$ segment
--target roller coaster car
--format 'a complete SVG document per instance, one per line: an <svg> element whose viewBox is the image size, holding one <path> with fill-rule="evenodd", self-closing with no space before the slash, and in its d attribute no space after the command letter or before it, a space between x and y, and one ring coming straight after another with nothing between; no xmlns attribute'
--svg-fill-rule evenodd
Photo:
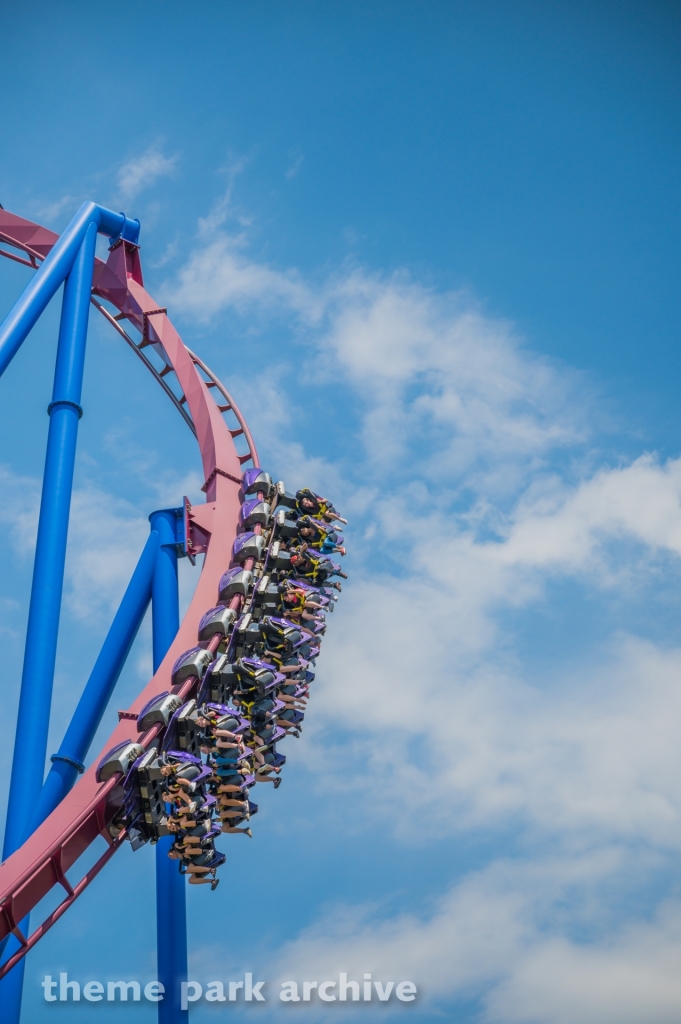
<svg viewBox="0 0 681 1024"><path fill-rule="evenodd" d="M216 712L218 716L214 723L214 728L227 730L236 734L240 734L248 728L248 723L233 706L210 702L199 709L199 715L205 710Z"/></svg>
<svg viewBox="0 0 681 1024"><path fill-rule="evenodd" d="M267 696L254 702L250 710L250 720L254 727L276 718L280 710L286 707L285 702L272 698L272 696Z"/></svg>
<svg viewBox="0 0 681 1024"><path fill-rule="evenodd" d="M248 532L238 535L233 543L232 554L232 558L235 563L242 565L247 559L254 559L256 562L261 560L263 556L265 548L265 538L260 534L256 534L253 532Z"/></svg>
<svg viewBox="0 0 681 1024"><path fill-rule="evenodd" d="M229 818L227 822L230 827L235 827L247 820L247 816L244 814L239 816ZM248 800L248 818L251 818L258 813L258 805Z"/></svg>
<svg viewBox="0 0 681 1024"><path fill-rule="evenodd" d="M214 654L197 646L181 654L174 664L172 671L172 685L177 686L192 676L197 676L201 682L209 666L214 661Z"/></svg>
<svg viewBox="0 0 681 1024"><path fill-rule="evenodd" d="M253 580L253 572L237 567L226 570L221 579L219 585L219 601L228 602L233 597L237 595L244 597L248 596Z"/></svg>
<svg viewBox="0 0 681 1024"><path fill-rule="evenodd" d="M276 612L280 609L282 602L282 598L278 584L271 582L271 576L264 576L258 583L254 590L253 599L254 607L259 609L268 613Z"/></svg>
<svg viewBox="0 0 681 1024"><path fill-rule="evenodd" d="M320 652L320 647L317 645L313 645L309 643L303 643L298 650L299 655L306 659L308 663L314 663Z"/></svg>
<svg viewBox="0 0 681 1024"><path fill-rule="evenodd" d="M272 543L267 559L267 566L271 569L276 571L281 575L286 575L290 573L292 568L291 563L291 554L283 548L280 541L277 540Z"/></svg>
<svg viewBox="0 0 681 1024"><path fill-rule="evenodd" d="M161 794L165 791L166 781L161 772L157 749L152 748L137 761L126 781L126 791L134 786L139 794L141 802L145 823L154 829L166 814L165 804Z"/></svg>
<svg viewBox="0 0 681 1024"><path fill-rule="evenodd" d="M215 798L205 794L205 781L211 774L211 769L204 765L200 759L181 751L170 751L161 758L156 748L152 748L134 763L124 781L124 799L123 814L128 821L130 834L135 833L132 849L136 849L148 841L155 842L159 837L170 833L166 826L166 806L162 795L172 783L172 778L163 774L162 768L169 764L174 765L181 776L186 777L189 768L190 791L203 812L215 803Z"/></svg>
<svg viewBox="0 0 681 1024"><path fill-rule="evenodd" d="M239 516L239 525L244 530L252 529L256 525L260 525L264 528L268 527L271 511L271 507L269 503L256 498L248 501L245 501L241 508Z"/></svg>
<svg viewBox="0 0 681 1024"><path fill-rule="evenodd" d="M261 635L268 641L291 651L303 641L305 633L298 625L284 618L270 616L266 616L259 624Z"/></svg>
<svg viewBox="0 0 681 1024"><path fill-rule="evenodd" d="M181 707L173 716L166 731L163 742L163 751L174 749L189 753L196 757L200 756L200 750L203 739L203 731L196 721L199 715L195 700L190 700Z"/></svg>
<svg viewBox="0 0 681 1024"><path fill-rule="evenodd" d="M197 699L197 704L202 704L208 701L221 705L228 705L232 694L239 683L233 665L227 660L227 655L223 654L218 657L211 665L205 677Z"/></svg>
<svg viewBox="0 0 681 1024"><path fill-rule="evenodd" d="M138 826L130 826L128 830L128 836L132 851L135 852L147 843L150 837L146 833L144 829Z"/></svg>
<svg viewBox="0 0 681 1024"><path fill-rule="evenodd" d="M198 635L199 641L209 641L214 635L218 633L224 637L228 636L231 632L234 623L236 619L236 612L232 609L221 605L213 608L206 612L200 621L198 629Z"/></svg>
<svg viewBox="0 0 681 1024"><path fill-rule="evenodd" d="M98 764L96 771L96 779L98 783L105 782L116 774L127 775L134 762L144 753L144 748L135 742L127 740L118 744L107 752Z"/></svg>
<svg viewBox="0 0 681 1024"><path fill-rule="evenodd" d="M215 849L212 840L206 842L201 844L202 853L198 857L194 856L190 857L188 856L182 857L180 869L181 874L187 873L186 867L192 865L209 869L217 868L225 863L226 858L224 854Z"/></svg>
<svg viewBox="0 0 681 1024"><path fill-rule="evenodd" d="M274 748L270 748L263 756L266 767L258 769L257 773L261 774L265 771L280 768L286 763L286 756L275 751Z"/></svg>
<svg viewBox="0 0 681 1024"><path fill-rule="evenodd" d="M255 750L261 752L268 748L273 748L275 744L286 736L286 729L272 724L266 724L264 727L260 728L257 734L259 743Z"/></svg>
<svg viewBox="0 0 681 1024"><path fill-rule="evenodd" d="M251 651L260 642L261 638L259 623L253 619L253 614L249 612L242 616L235 626L236 640L237 641L236 648L237 656L240 657L243 653Z"/></svg>
<svg viewBox="0 0 681 1024"><path fill-rule="evenodd" d="M337 596L334 591L319 585L316 585L306 580L297 580L290 580L289 587L294 589L301 590L311 596L325 608L337 600Z"/></svg>
<svg viewBox="0 0 681 1024"><path fill-rule="evenodd" d="M180 750L167 749L159 760L159 769L169 765L175 768L177 775L188 779L191 783L192 790L196 790L200 786L210 777L211 771L202 761L200 757L189 752Z"/></svg>
<svg viewBox="0 0 681 1024"><path fill-rule="evenodd" d="M273 530L274 536L285 540L290 539L297 538L299 534L299 527L298 523L295 519L287 517L285 509L278 509L275 514L274 519Z"/></svg>
<svg viewBox="0 0 681 1024"><path fill-rule="evenodd" d="M304 720L304 714L302 711L289 709L281 714L279 717L293 726L299 726Z"/></svg>
<svg viewBox="0 0 681 1024"><path fill-rule="evenodd" d="M143 707L138 716L137 727L138 732L145 732L157 723L167 726L172 716L178 709L182 703L178 697L167 692L165 692L153 698Z"/></svg>
<svg viewBox="0 0 681 1024"><path fill-rule="evenodd" d="M199 715L195 702L191 701L180 710L175 721L177 740L179 748L196 756L200 755L200 749L204 738L203 731L197 724L197 719Z"/></svg>
<svg viewBox="0 0 681 1024"><path fill-rule="evenodd" d="M286 491L283 481L279 481L276 486L277 500L277 506L286 509L295 517L298 513L298 509L296 495Z"/></svg>
<svg viewBox="0 0 681 1024"><path fill-rule="evenodd" d="M274 665L257 659L246 657L241 657L234 664L234 671L239 681L241 689L254 690L262 696L270 693L278 687L285 679L284 675L277 672Z"/></svg>

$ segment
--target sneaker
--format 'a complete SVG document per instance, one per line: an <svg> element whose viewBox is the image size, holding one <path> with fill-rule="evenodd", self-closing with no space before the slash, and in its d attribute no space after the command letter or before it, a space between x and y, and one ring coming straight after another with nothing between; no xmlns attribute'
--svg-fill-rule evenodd
<svg viewBox="0 0 681 1024"><path fill-rule="evenodd" d="M244 830L244 834L246 834L249 838L253 838L252 831L249 827Z"/></svg>

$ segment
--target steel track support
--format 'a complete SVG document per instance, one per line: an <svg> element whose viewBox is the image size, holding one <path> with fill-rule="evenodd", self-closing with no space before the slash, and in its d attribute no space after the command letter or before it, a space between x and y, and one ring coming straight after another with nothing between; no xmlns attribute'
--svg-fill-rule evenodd
<svg viewBox="0 0 681 1024"><path fill-rule="evenodd" d="M159 541L158 532L152 530L135 569L57 753L51 757L52 766L44 783L31 825L30 832L34 831L70 791L84 767L84 762L151 600L153 579L156 563Z"/></svg>
<svg viewBox="0 0 681 1024"><path fill-rule="evenodd" d="M85 202L54 245L46 258L0 325L0 375L4 372L28 334L58 289L70 273L77 253L82 247L84 239L94 225L95 231L114 239L122 239L138 244L140 225L138 220L131 220L122 213L118 214L91 202Z"/></svg>
<svg viewBox="0 0 681 1024"><path fill-rule="evenodd" d="M28 837L34 807L42 790L53 684L78 426L82 411L80 404L97 230L97 223L91 223L87 228L64 285L53 394L48 410L50 418L30 604L3 852L3 860L11 855ZM0 1001L4 1004L4 1024L19 1024L24 967L24 960L0 984ZM28 930L28 919L20 925L25 935Z"/></svg>
<svg viewBox="0 0 681 1024"><path fill-rule="evenodd" d="M150 602L152 583L158 544L158 533L152 531L133 574L57 754L52 756L52 767L45 781L28 830L29 835L44 821L71 789L83 768L83 764ZM8 940L4 939L0 944L0 957L3 957ZM10 950L7 959L16 951ZM24 923L28 926L28 917Z"/></svg>
<svg viewBox="0 0 681 1024"><path fill-rule="evenodd" d="M169 859L167 855L173 841L172 837L163 837L156 846L157 948L157 975L165 990L165 998L158 1003L158 1024L188 1024L189 1014L180 1007L180 986L187 978L186 896L184 877L179 874L177 861ZM178 521L182 515L183 509L163 509L155 512L149 517L152 529L158 533L159 539L152 589L153 665L155 673L179 630L178 563Z"/></svg>

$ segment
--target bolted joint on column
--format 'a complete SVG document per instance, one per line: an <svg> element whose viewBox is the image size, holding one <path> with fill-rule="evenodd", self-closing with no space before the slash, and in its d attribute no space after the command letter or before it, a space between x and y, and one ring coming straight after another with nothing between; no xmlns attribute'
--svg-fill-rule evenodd
<svg viewBox="0 0 681 1024"><path fill-rule="evenodd" d="M81 419L83 415L83 408L76 402L65 399L60 399L51 402L46 409L49 416L55 408L63 406L66 407L71 407L77 411L79 419Z"/></svg>
<svg viewBox="0 0 681 1024"><path fill-rule="evenodd" d="M78 772L80 774L84 773L86 767L79 760L62 754L53 754L50 759L52 763L59 761L61 761L75 768Z"/></svg>
<svg viewBox="0 0 681 1024"><path fill-rule="evenodd" d="M187 556L185 507L176 508L158 509L148 517L152 528L159 531L159 544L161 548L173 548L179 558Z"/></svg>

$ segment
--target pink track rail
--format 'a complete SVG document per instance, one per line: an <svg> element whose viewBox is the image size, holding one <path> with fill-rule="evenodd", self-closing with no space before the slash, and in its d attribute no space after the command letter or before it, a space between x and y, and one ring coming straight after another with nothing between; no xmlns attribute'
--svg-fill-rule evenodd
<svg viewBox="0 0 681 1024"><path fill-rule="evenodd" d="M144 289L138 248L123 242L112 249L106 262L96 260L92 294L118 309L115 319L96 299L92 300L141 356L155 377L162 383L196 435L203 463L205 503L190 510L190 528L195 535L194 551L205 551L205 559L194 596L174 641L157 672L128 709L132 718L155 695L168 690L187 700L196 680L189 680L180 687L171 687L171 668L178 655L197 644L198 623L205 610L215 605L220 577L229 565L240 508L238 495L243 463L257 464L257 455L248 428L229 394L200 359L187 349L165 312ZM63 801L27 841L0 866L0 940L13 932L23 945L0 970L0 978L15 965L70 906L122 844L125 834L113 839L108 827L118 807L110 796L122 780L120 775L98 785L94 768L104 753L122 741L133 740L148 748L157 733L158 726L139 737L132 719L123 718L108 739L103 749ZM59 236L40 226L0 209L0 242L19 250L22 255L0 248L1 255L34 268L40 264ZM65 889L65 899L28 937L22 935L17 925L56 885ZM107 842L107 848L93 867L73 886L65 874L99 835ZM142 350L151 345L164 362L163 368L157 372ZM133 342L120 323L126 320L143 336L139 344ZM166 377L173 371L182 395L169 392ZM235 445L235 437L244 436L249 452L240 455ZM228 411L237 419L236 429L230 430L222 414ZM219 406L213 396L215 390L226 402Z"/></svg>

